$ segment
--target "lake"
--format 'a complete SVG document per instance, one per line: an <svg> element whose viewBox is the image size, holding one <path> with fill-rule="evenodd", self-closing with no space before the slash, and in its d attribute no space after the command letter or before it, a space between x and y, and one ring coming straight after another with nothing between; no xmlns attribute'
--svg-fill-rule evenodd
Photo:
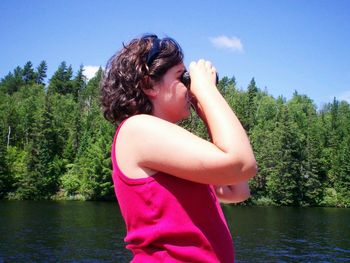
<svg viewBox="0 0 350 263"><path fill-rule="evenodd" d="M129 262L131 255L125 248L123 240L125 228L117 203L111 202L44 201L0 201L0 263L7 262ZM350 209L334 208L285 208L222 206L235 242L236 262L350 262Z"/></svg>

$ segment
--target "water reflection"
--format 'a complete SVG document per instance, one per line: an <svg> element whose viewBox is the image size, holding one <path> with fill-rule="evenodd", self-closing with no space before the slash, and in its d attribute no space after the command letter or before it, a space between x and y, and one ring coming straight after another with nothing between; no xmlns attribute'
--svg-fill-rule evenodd
<svg viewBox="0 0 350 263"><path fill-rule="evenodd" d="M95 262L128 262L130 257L125 251L123 242L123 238L125 231L125 227L119 212L118 207L115 203L93 202L14 202L0 202L0 259L12 262Z"/></svg>
<svg viewBox="0 0 350 263"><path fill-rule="evenodd" d="M257 260L267 262L344 262L350 259L350 226L348 223L350 219L350 211L346 209L322 208L282 208L260 207L224 207L225 214L229 223L235 241L236 255L237 262L253 262Z"/></svg>
<svg viewBox="0 0 350 263"><path fill-rule="evenodd" d="M125 248L123 241L125 233L125 227L116 203L110 202L53 202L13 201L0 201L0 262L129 262L131 254ZM318 208L283 208L224 206L223 209L228 221L231 232L234 238L237 262L348 262L350 258L350 209Z"/></svg>

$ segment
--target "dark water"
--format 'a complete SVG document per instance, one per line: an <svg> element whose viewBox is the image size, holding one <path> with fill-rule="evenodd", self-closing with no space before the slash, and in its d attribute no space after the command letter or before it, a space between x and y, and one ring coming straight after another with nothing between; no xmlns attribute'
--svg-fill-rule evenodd
<svg viewBox="0 0 350 263"><path fill-rule="evenodd" d="M116 204L105 202L51 202L17 201L0 201L0 262L129 262L131 254L124 248L123 238L125 233L125 227ZM225 206L224 211L234 239L235 245L237 262L350 262L350 209L316 208L277 208L255 207L231 207Z"/></svg>

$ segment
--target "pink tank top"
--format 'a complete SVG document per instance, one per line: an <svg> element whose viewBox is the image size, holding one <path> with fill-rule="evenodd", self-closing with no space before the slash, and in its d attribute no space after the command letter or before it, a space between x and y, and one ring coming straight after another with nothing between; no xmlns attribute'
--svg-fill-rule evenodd
<svg viewBox="0 0 350 263"><path fill-rule="evenodd" d="M230 263L234 262L234 255L233 242L221 208L212 186L193 182L160 172L148 178L134 179L127 177L119 168L116 158L116 154L121 156L122 152L115 151L115 144L119 130L123 123L117 128L112 147L113 180L115 192L117 197L121 212L126 224L127 233L124 240L127 244L126 248L130 250L134 256L132 262L140 262L144 263L151 262L219 262Z"/></svg>

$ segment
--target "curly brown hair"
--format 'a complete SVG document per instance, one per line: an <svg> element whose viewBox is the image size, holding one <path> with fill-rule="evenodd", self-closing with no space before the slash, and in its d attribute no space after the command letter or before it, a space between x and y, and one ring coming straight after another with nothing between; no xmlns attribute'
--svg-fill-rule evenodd
<svg viewBox="0 0 350 263"><path fill-rule="evenodd" d="M181 48L175 40L169 37L160 39L155 35L149 34L132 40L126 46L123 42L123 48L108 60L100 86L102 110L105 118L114 124L117 124L129 117L138 114L152 114L153 107L151 102L143 90L152 88L152 83L160 81L165 73L171 68L179 63L183 62L183 53Z"/></svg>

